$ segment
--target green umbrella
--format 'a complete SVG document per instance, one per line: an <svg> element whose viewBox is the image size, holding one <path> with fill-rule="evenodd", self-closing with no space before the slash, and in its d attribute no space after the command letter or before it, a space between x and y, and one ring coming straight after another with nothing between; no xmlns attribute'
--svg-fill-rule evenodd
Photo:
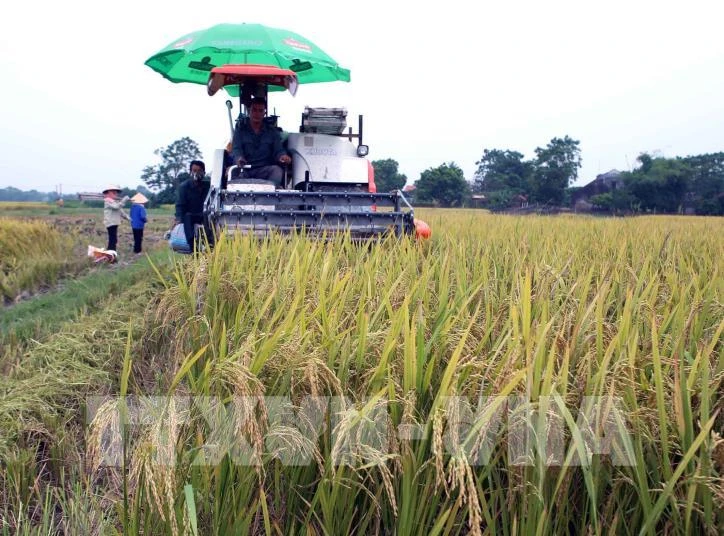
<svg viewBox="0 0 724 536"><path fill-rule="evenodd" d="M296 72L299 84L338 81L350 82L350 71L339 66L336 61L309 40L293 32L257 24L220 24L181 37L148 59L145 64L174 83L187 82L206 85L212 68L232 64L252 64L276 66Z"/></svg>

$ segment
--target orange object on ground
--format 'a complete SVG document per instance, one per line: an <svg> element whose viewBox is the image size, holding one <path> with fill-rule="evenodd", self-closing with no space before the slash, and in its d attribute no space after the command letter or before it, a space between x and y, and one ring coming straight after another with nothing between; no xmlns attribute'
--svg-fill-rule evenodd
<svg viewBox="0 0 724 536"><path fill-rule="evenodd" d="M88 249L88 257L92 258L95 263L103 263L103 262L111 264L117 262L117 255L116 251L112 250L108 250L101 248L97 248L89 244Z"/></svg>
<svg viewBox="0 0 724 536"><path fill-rule="evenodd" d="M414 221L416 238L427 239L431 238L432 231L429 225L425 222L421 220L415 218Z"/></svg>

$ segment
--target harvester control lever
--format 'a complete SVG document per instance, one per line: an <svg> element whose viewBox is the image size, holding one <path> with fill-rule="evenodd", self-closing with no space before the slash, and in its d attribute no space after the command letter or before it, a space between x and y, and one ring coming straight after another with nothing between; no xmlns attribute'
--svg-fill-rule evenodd
<svg viewBox="0 0 724 536"><path fill-rule="evenodd" d="M249 164L244 164L243 166L235 165L230 166L227 171L227 181L228 181L232 180L237 170L249 170L253 167Z"/></svg>

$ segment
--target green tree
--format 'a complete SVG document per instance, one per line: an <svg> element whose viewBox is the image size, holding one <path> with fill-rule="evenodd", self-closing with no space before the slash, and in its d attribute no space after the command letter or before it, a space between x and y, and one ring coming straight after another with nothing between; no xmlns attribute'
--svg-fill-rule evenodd
<svg viewBox="0 0 724 536"><path fill-rule="evenodd" d="M406 176L398 172L398 161L391 159L385 159L383 160L376 160L372 162L374 170L375 183L377 187L377 192L388 192L401 189L405 186L407 180Z"/></svg>
<svg viewBox="0 0 724 536"><path fill-rule="evenodd" d="M686 157L682 160L691 168L692 173L689 188L689 197L697 214L724 215L724 151L719 153L707 154Z"/></svg>
<svg viewBox="0 0 724 536"><path fill-rule="evenodd" d="M519 193L510 189L504 189L486 193L486 207L494 211L507 209L519 204L517 197Z"/></svg>
<svg viewBox="0 0 724 536"><path fill-rule="evenodd" d="M595 195L590 198L590 202L595 206L609 211L615 213L623 213L632 211L637 207L634 199L625 188L621 188L603 194Z"/></svg>
<svg viewBox="0 0 724 536"><path fill-rule="evenodd" d="M415 200L422 202L431 202L444 207L451 207L462 206L469 194L469 185L465 179L462 169L453 162L442 165L436 168L429 168L422 173L419 180L415 182Z"/></svg>
<svg viewBox="0 0 724 536"><path fill-rule="evenodd" d="M530 186L530 193L534 202L559 205L563 203L565 195L565 189L578 177L578 170L581 166L581 159L579 141L566 136L562 138L553 138L545 148L536 148L535 170L533 174Z"/></svg>
<svg viewBox="0 0 724 536"><path fill-rule="evenodd" d="M692 180L693 172L691 166L682 159L654 158L645 153L637 157L642 166L632 172L627 172L622 174L627 191L639 202L642 209L659 212L677 212L684 206L689 185Z"/></svg>
<svg viewBox="0 0 724 536"><path fill-rule="evenodd" d="M482 158L476 162L477 167L473 182L473 191L477 193L485 193L508 190L510 191L510 196L527 191L528 183L532 174L532 164L523 160L523 154L516 151L494 149L490 150L485 149Z"/></svg>
<svg viewBox="0 0 724 536"><path fill-rule="evenodd" d="M653 165L654 158L650 155L646 153L641 153L637 159L640 165L639 169L643 174L648 173L651 169Z"/></svg>
<svg viewBox="0 0 724 536"><path fill-rule="evenodd" d="M141 178L153 192L157 192L159 196L165 198L171 196L175 200L175 193L179 184L188 177L189 164L192 160L201 159L202 155L197 143L188 136L172 142L168 147L156 149L153 153L161 158L161 162L155 165L147 166L143 169Z"/></svg>

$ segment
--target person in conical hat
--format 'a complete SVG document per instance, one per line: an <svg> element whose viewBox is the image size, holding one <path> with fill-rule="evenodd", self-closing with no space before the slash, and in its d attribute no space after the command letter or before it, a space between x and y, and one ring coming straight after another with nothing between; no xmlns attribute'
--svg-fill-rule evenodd
<svg viewBox="0 0 724 536"><path fill-rule="evenodd" d="M144 228L147 221L147 214L144 205L148 200L141 192L137 193L131 198L132 204L130 211L131 224L134 240L134 248L133 250L136 255L141 254Z"/></svg>
<svg viewBox="0 0 724 536"><path fill-rule="evenodd" d="M117 231L122 219L130 220L129 216L123 210L123 206L128 199L128 195L119 200L118 198L122 190L118 185L112 184L106 187L102 192L104 196L104 226L106 227L108 235L108 243L106 249L115 251L117 247Z"/></svg>

